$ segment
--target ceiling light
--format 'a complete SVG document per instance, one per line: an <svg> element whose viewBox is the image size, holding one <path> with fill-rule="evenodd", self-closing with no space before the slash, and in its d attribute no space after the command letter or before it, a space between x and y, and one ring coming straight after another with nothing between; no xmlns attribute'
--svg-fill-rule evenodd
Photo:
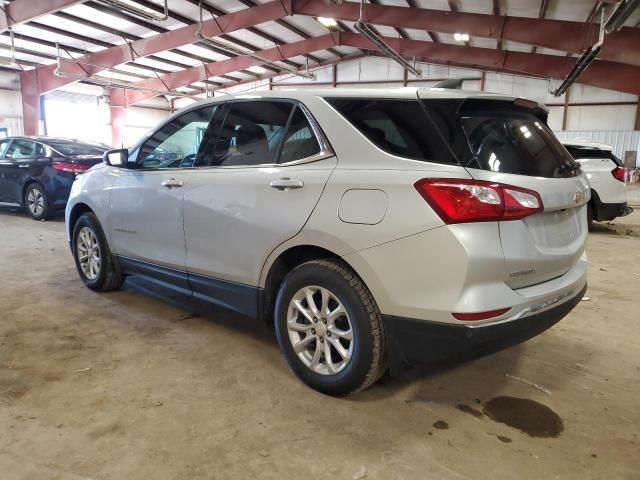
<svg viewBox="0 0 640 480"><path fill-rule="evenodd" d="M266 69L260 66L251 66L247 68L250 71L257 74L264 74L266 71Z"/></svg>
<svg viewBox="0 0 640 480"><path fill-rule="evenodd" d="M458 41L464 42L468 42L470 38L469 34L465 33L455 33L454 36L455 40Z"/></svg>
<svg viewBox="0 0 640 480"><path fill-rule="evenodd" d="M322 24L324 26L328 28L333 28L337 27L337 22L334 18L322 17L317 17L318 22Z"/></svg>

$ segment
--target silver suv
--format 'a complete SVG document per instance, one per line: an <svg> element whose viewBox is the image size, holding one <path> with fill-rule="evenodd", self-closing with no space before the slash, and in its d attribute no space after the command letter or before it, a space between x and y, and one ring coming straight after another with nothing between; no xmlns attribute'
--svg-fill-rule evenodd
<svg viewBox="0 0 640 480"><path fill-rule="evenodd" d="M579 167L546 126L547 109L528 100L468 92L405 88L397 90L326 90L263 92L205 100L176 113L131 149L105 153L105 162L77 178L66 211L67 233L80 277L89 288L102 292L120 287L125 275L137 275L274 325L281 350L294 372L311 387L330 394L346 394L371 385L388 369L460 356L477 356L528 339L555 324L573 308L585 292L588 184Z"/></svg>

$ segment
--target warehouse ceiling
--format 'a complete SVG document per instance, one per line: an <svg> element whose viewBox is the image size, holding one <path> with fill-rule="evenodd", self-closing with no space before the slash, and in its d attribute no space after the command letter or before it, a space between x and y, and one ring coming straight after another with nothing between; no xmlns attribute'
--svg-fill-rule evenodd
<svg viewBox="0 0 640 480"><path fill-rule="evenodd" d="M4 59L0 68L28 72L40 95L80 80L114 88L113 103L129 105L160 94L200 95L204 92L297 71L304 75L313 69L367 55L388 55L355 28L360 14L360 1L288 0L203 0L202 38L197 37L201 12L198 0L168 0L167 20L157 20L165 15L164 0L16 0L5 2L0 17L0 56ZM367 0L362 18L385 43L411 63L415 60L546 78L564 79L579 56L597 41L602 8L609 14L618 4L614 1L574 0ZM579 78L582 83L640 94L640 11L631 13L622 29L605 36L604 45L597 58ZM326 27L317 18L335 19L335 25ZM146 19L125 10L141 10Z"/></svg>

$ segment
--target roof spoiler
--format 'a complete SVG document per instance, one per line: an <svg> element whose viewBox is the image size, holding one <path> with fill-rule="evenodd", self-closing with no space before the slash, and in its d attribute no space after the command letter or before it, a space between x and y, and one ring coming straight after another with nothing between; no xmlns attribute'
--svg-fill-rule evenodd
<svg viewBox="0 0 640 480"><path fill-rule="evenodd" d="M433 86L433 88L452 89L458 89L458 90L462 89L462 84L463 86L464 79L460 78L454 78L452 79L448 79L440 82Z"/></svg>

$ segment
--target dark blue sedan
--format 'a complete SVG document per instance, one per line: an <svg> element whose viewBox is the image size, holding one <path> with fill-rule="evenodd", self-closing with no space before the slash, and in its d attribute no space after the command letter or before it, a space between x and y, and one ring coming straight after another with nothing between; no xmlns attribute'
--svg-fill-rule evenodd
<svg viewBox="0 0 640 480"><path fill-rule="evenodd" d="M77 175L83 173L94 165L102 161L102 155L109 147L101 144L80 142L68 139L45 137L11 137L0 140L0 206L24 206L35 220L51 218L57 210L64 209L73 183Z"/></svg>

